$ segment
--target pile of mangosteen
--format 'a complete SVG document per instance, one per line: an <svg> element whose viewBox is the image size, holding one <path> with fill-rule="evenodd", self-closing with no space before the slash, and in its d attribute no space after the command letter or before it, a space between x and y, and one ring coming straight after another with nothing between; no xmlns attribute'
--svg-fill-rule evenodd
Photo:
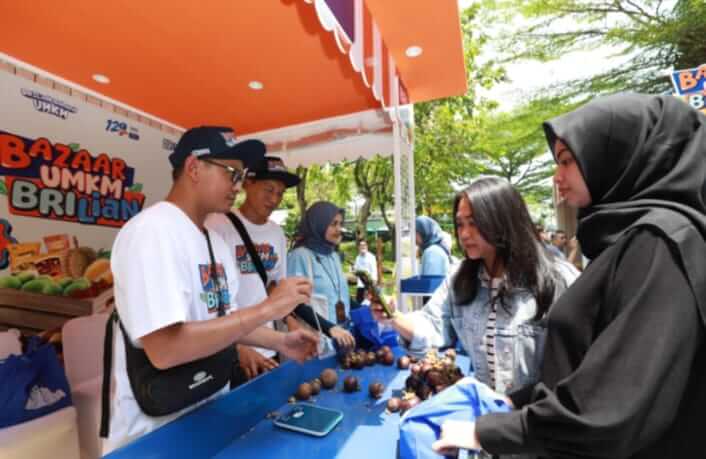
<svg viewBox="0 0 706 459"><path fill-rule="evenodd" d="M343 369L361 369L367 366L372 366L377 363L389 366L393 365L394 361L394 354L389 346L382 346L377 352L367 351L359 349L350 351L344 354L339 357L339 363Z"/></svg>
<svg viewBox="0 0 706 459"><path fill-rule="evenodd" d="M442 357L435 350L429 351L423 359L418 359L412 356L401 356L397 362L398 369L410 369L410 375L405 382L405 389L401 398L393 397L388 400L387 409L391 412L399 411L404 412L437 393L454 384L463 377L463 373L456 364L456 351L449 348Z"/></svg>
<svg viewBox="0 0 706 459"><path fill-rule="evenodd" d="M463 373L456 364L456 351L450 348L442 356L435 350L429 351L422 360L408 354L397 359L397 368L404 370L410 369L410 374L405 383L405 388L401 397L391 397L387 402L387 411L392 412L404 412L437 393L454 384L463 377ZM376 352L369 352L362 350L353 350L339 357L339 363L343 369L359 369L379 363L390 366L394 364L395 359L391 349L387 346L383 346ZM320 376L312 381L301 384L290 401L299 400L306 400L318 394L321 389L331 390L337 386L339 377L335 369L327 368L321 372ZM358 377L350 375L343 379L343 391L349 393L357 392L362 388ZM368 387L369 396L378 400L386 390L382 382L372 381Z"/></svg>

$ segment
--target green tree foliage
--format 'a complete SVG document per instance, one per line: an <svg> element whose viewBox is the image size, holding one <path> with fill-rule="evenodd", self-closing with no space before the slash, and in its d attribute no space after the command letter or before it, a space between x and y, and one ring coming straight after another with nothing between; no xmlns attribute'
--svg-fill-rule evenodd
<svg viewBox="0 0 706 459"><path fill-rule="evenodd" d="M415 105L415 180L417 211L432 216L448 214L451 201L456 189L469 181L476 172L475 167L476 156L472 150L472 146L479 133L475 118L481 113L491 110L496 106L495 102L482 99L478 94L478 88L489 88L504 78L504 70L492 60L480 65L479 56L488 39L479 22L480 4L475 4L461 11L461 25L467 73L468 92L462 96L432 101Z"/></svg>
<svg viewBox="0 0 706 459"><path fill-rule="evenodd" d="M360 159L354 162L353 175L358 193L363 201L356 218L356 240L367 238L367 222L373 211L378 208L382 211L383 218L387 218L386 209L392 207L394 199L394 183L392 163L392 157L376 157L368 160Z"/></svg>
<svg viewBox="0 0 706 459"><path fill-rule="evenodd" d="M553 174L554 162L549 152L542 126L542 122L574 108L558 99L544 98L537 98L509 112L484 113L476 118L478 132L472 147L475 159L474 164L474 173L480 175L493 175L503 177L513 184L529 202L542 202L551 197L552 190L550 178Z"/></svg>
<svg viewBox="0 0 706 459"><path fill-rule="evenodd" d="M650 93L661 93L670 90L670 83L664 71L696 67L706 61L706 2L702 0L484 0L485 21L496 23L511 22L520 13L524 19L521 29L506 36L501 49L507 53L509 61L527 59L552 60L574 51L587 50L608 46L624 59L622 64L589 78L556 85L555 93L566 98L586 98L600 94L628 90Z"/></svg>
<svg viewBox="0 0 706 459"><path fill-rule="evenodd" d="M293 235L302 215L309 206L318 201L329 201L343 208L356 196L353 174L353 163L349 161L344 161L336 164L312 165L308 167L298 167L295 172L300 177L301 181L299 185L287 191L280 207L289 210L288 216L285 225L285 231L289 236Z"/></svg>

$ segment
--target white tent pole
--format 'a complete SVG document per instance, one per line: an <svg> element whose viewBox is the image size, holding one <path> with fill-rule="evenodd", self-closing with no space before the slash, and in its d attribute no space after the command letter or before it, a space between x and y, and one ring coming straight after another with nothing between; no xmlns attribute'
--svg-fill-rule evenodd
<svg viewBox="0 0 706 459"><path fill-rule="evenodd" d="M411 115L411 122L407 126L408 131L405 137L405 147L407 151L407 158L408 170L407 168L408 179L407 183L408 187L407 191L408 195L409 214L411 219L412 229L409 234L411 251L411 266L413 275L419 274L416 253L417 253L415 224L416 214L416 194L414 170L414 137L413 133L414 127L414 116L413 105L410 105Z"/></svg>
<svg viewBox="0 0 706 459"><path fill-rule="evenodd" d="M389 56L390 82L390 118L392 122L394 181L395 235L395 267L396 303L402 311L406 311L406 305L402 304L401 287L401 281L404 271L404 263L402 238L407 223L403 221L402 169L401 146L401 141L402 131L400 119L399 100L399 79L394 70L396 67L391 56Z"/></svg>
<svg viewBox="0 0 706 459"><path fill-rule="evenodd" d="M403 312L407 309L402 302L401 291L401 281L403 273L402 235L405 226L402 217L402 177L401 162L400 139L400 124L397 115L397 107L395 104L394 111L391 116L393 127L393 154L394 176L394 193L395 225L396 229L395 234L395 281L397 297L396 304L400 307Z"/></svg>

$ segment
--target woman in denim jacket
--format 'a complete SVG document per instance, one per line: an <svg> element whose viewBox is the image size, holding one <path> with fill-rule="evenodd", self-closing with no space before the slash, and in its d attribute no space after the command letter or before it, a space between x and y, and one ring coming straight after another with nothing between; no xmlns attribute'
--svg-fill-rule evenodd
<svg viewBox="0 0 706 459"><path fill-rule="evenodd" d="M456 197L454 207L456 237L466 256L465 260L449 274L423 309L407 314L395 313L389 322L408 342L411 350L421 351L426 349L454 345L458 339L470 358L477 379L501 393L506 393L537 381L543 353L546 327L544 318L550 305L579 274L571 265L555 258L544 249L537 235L522 197L507 181L492 176L476 180ZM380 308L374 308L376 319L384 321Z"/></svg>

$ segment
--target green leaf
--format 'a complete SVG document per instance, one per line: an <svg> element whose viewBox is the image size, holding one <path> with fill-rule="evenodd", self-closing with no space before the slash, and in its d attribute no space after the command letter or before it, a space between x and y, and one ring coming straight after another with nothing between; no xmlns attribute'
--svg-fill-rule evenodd
<svg viewBox="0 0 706 459"><path fill-rule="evenodd" d="M134 192L140 193L143 189L143 185L140 183L134 183L129 189L129 191Z"/></svg>
<svg viewBox="0 0 706 459"><path fill-rule="evenodd" d="M7 195L8 193L7 187L4 180L0 180L0 195Z"/></svg>

